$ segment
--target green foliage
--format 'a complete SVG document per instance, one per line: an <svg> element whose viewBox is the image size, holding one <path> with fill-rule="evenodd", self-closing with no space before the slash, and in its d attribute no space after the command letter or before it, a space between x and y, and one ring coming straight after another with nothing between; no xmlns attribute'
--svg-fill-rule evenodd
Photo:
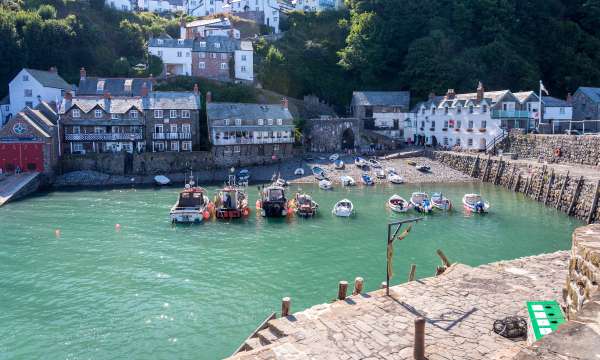
<svg viewBox="0 0 600 360"><path fill-rule="evenodd" d="M112 75L118 77L125 77L130 75L131 73L131 66L129 62L126 57L122 57L114 61L112 71Z"/></svg>
<svg viewBox="0 0 600 360"><path fill-rule="evenodd" d="M204 94L209 91L211 92L213 101L232 102L243 102L248 103L257 101L257 95L253 87L243 84L223 83L202 78L186 76L177 76L154 86L154 90L165 91L190 91L194 88L194 84L198 84L200 91Z"/></svg>
<svg viewBox="0 0 600 360"><path fill-rule="evenodd" d="M40 6L37 11L38 15L44 20L55 19L57 16L57 12L55 8L51 5L46 4L41 6Z"/></svg>

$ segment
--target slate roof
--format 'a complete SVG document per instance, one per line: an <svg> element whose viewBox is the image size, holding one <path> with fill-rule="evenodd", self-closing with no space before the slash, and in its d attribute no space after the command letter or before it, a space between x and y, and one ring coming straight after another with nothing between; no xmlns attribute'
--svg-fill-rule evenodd
<svg viewBox="0 0 600 360"><path fill-rule="evenodd" d="M512 94L518 99L520 103L522 103L529 98L529 97L534 96L536 101L539 101L539 98L537 94L533 91L526 91L522 92L517 92Z"/></svg>
<svg viewBox="0 0 600 360"><path fill-rule="evenodd" d="M34 78L39 82L45 87L55 88L60 89L68 90L73 87L69 84L61 77L56 73L51 71L47 71L32 69L27 69L27 68L23 70L25 70Z"/></svg>
<svg viewBox="0 0 600 360"><path fill-rule="evenodd" d="M207 104L207 116L209 120L224 119L240 119L245 120L268 119L275 119L292 120L293 117L288 109L285 109L281 104L265 104L243 103L215 103L211 102Z"/></svg>
<svg viewBox="0 0 600 360"><path fill-rule="evenodd" d="M354 91L352 99L352 106L399 106L408 108L410 101L410 92L406 91Z"/></svg>
<svg viewBox="0 0 600 360"><path fill-rule="evenodd" d="M171 109L176 110L180 109L193 110L200 110L200 95L196 95L192 92L162 92L156 91L149 93L148 97L143 99L143 105L144 109L154 110L155 109L163 109L167 110Z"/></svg>
<svg viewBox="0 0 600 360"><path fill-rule="evenodd" d="M418 111L423 104L426 108L430 108L434 105L440 108L447 106L451 108L455 107L459 104L466 107L468 103L479 104L477 100L477 93L472 93L456 94L453 99L448 99L444 96L436 96L433 100L429 100L417 103L413 109L412 112ZM501 91L484 92L484 99L491 107L511 91L508 90L499 90Z"/></svg>
<svg viewBox="0 0 600 360"><path fill-rule="evenodd" d="M546 107L572 107L572 105L567 102L567 101L553 97L547 96L543 96L543 102Z"/></svg>
<svg viewBox="0 0 600 360"><path fill-rule="evenodd" d="M108 113L123 114L127 112L132 108L142 111L143 109L141 97L121 97L123 98L113 97L109 100L105 99L101 96L76 96L71 101L65 100L58 113L63 114L67 112L75 106L85 113L88 113L97 107L102 109Z"/></svg>
<svg viewBox="0 0 600 360"><path fill-rule="evenodd" d="M186 23L186 28L196 27L201 26L206 26L213 25L210 27L231 27L231 24L227 18L215 18L211 19L201 19Z"/></svg>
<svg viewBox="0 0 600 360"><path fill-rule="evenodd" d="M15 118L18 119L22 120L26 122L31 126L37 130L43 136L47 138L51 137L50 133L28 114L29 113L23 112L19 112Z"/></svg>
<svg viewBox="0 0 600 360"><path fill-rule="evenodd" d="M191 49L194 44L194 40L188 39L182 40L170 38L150 38L148 46L150 47L154 47L177 48L187 48Z"/></svg>
<svg viewBox="0 0 600 360"><path fill-rule="evenodd" d="M226 36L208 36L208 37L194 41L193 50L191 51L198 52L204 52L227 53L231 53L240 48L240 41L235 39L230 38ZM206 46L200 46L204 44L204 42ZM216 46L217 43L221 45Z"/></svg>
<svg viewBox="0 0 600 360"><path fill-rule="evenodd" d="M102 95L107 91L112 97L125 96L141 96L143 84L147 83L148 91L152 91L153 80L149 78L111 78L87 77L81 81L80 79L78 91L76 92L78 96L82 96ZM103 91L98 91L97 86L99 81L104 81ZM131 81L131 91L126 91L125 86L126 81Z"/></svg>
<svg viewBox="0 0 600 360"><path fill-rule="evenodd" d="M588 97L593 101L599 103L600 101L600 88L594 87L579 87L577 91L580 91Z"/></svg>

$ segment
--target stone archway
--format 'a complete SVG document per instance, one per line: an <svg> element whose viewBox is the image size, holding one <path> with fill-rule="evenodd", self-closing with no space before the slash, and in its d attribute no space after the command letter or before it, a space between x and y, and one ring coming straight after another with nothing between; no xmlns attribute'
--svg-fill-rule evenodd
<svg viewBox="0 0 600 360"><path fill-rule="evenodd" d="M355 143L355 136L354 132L351 127L348 127L342 132L341 145L342 150L353 149L354 149Z"/></svg>

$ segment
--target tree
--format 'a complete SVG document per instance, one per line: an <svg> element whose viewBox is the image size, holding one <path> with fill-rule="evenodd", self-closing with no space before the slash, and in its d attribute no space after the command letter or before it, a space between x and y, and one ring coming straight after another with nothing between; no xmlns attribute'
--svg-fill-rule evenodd
<svg viewBox="0 0 600 360"><path fill-rule="evenodd" d="M125 77L130 75L131 71L131 65L128 60L124 57L122 57L114 61L112 71L112 75L114 76L121 77Z"/></svg>

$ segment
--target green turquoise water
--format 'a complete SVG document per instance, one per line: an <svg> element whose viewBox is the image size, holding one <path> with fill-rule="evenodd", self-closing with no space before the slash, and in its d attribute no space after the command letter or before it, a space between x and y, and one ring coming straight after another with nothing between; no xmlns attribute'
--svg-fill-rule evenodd
<svg viewBox="0 0 600 360"><path fill-rule="evenodd" d="M442 248L451 261L473 265L570 248L570 232L581 223L516 194L491 186L479 184L339 188L328 193L313 186L301 186L320 203L321 211L315 219L262 219L253 212L249 219L230 223L212 222L191 226L172 226L168 220L168 212L177 195L178 188L56 191L0 207L0 359L213 359L228 356L269 313L279 310L281 297L291 296L293 312L328 301L337 295L337 281L364 277L366 291L374 290L385 278L386 222L417 214L391 214L385 207L386 199L394 193L407 197L413 190L441 191L453 201L457 210L450 214L433 214L418 224L407 238L395 245L395 284L405 281L411 263L417 264L417 277L430 277L439 261L434 250ZM462 194L479 191L492 203L491 213L485 216L466 216L460 205ZM357 214L349 219L332 217L331 208L335 202L346 197L353 200ZM250 187L251 205L257 197L256 187Z"/></svg>

